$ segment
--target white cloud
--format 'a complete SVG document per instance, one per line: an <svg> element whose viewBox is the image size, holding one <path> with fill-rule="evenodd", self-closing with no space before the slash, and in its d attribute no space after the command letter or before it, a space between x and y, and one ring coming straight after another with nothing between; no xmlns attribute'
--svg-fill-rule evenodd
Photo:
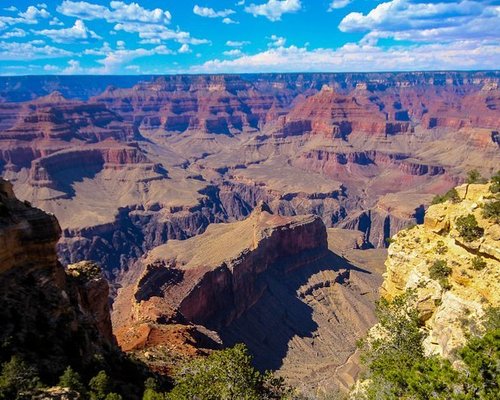
<svg viewBox="0 0 500 400"><path fill-rule="evenodd" d="M332 0L332 1L329 6L328 11L332 11L337 9L341 9L352 3L352 0Z"/></svg>
<svg viewBox="0 0 500 400"><path fill-rule="evenodd" d="M83 73L84 71L81 67L80 62L76 60L73 59L68 61L68 67L62 70L62 74L68 75L72 75L79 74Z"/></svg>
<svg viewBox="0 0 500 400"><path fill-rule="evenodd" d="M25 23L30 23L35 24L37 23L39 18L50 18L50 14L46 9L46 4L45 7L38 8L34 6L29 6L25 12L18 13L19 17L20 17L26 21ZM42 5L38 5L39 7Z"/></svg>
<svg viewBox="0 0 500 400"><path fill-rule="evenodd" d="M19 10L14 6L10 6L3 9L3 10L11 12L15 12Z"/></svg>
<svg viewBox="0 0 500 400"><path fill-rule="evenodd" d="M267 18L271 21L277 21L281 20L282 15L288 13L293 13L302 9L302 5L300 0L268 0L268 2L260 5L253 4L253 3L246 7L245 6L245 11L255 16L263 16Z"/></svg>
<svg viewBox="0 0 500 400"><path fill-rule="evenodd" d="M64 24L56 17L54 17L49 23L49 25L54 26L63 26Z"/></svg>
<svg viewBox="0 0 500 400"><path fill-rule="evenodd" d="M466 0L462 1L449 1L437 3L419 0L392 0L378 5L365 15L358 12L353 12L344 17L339 26L340 30L346 32L366 32L366 41L373 42L380 38L392 38L398 40L407 40L415 42L429 42L464 40L476 39L481 40L487 39L496 40L500 37L500 7L489 1Z"/></svg>
<svg viewBox="0 0 500 400"><path fill-rule="evenodd" d="M123 49L125 46L125 42L123 40L119 40L116 42L117 48L119 48Z"/></svg>
<svg viewBox="0 0 500 400"><path fill-rule="evenodd" d="M207 44L210 42L205 39L192 38L190 33L178 30L174 31L162 25L152 24L125 23L115 24L114 30L123 31L130 33L137 33L142 40L141 43L159 44L163 41L174 40L184 45L184 43L194 45Z"/></svg>
<svg viewBox="0 0 500 400"><path fill-rule="evenodd" d="M230 9L220 10L222 11L216 11L212 8L206 7L201 7L197 5L195 5L193 9L193 13L199 16L209 18L224 18L229 16L230 15L235 14L235 11Z"/></svg>
<svg viewBox="0 0 500 400"><path fill-rule="evenodd" d="M392 70L400 71L413 70L447 70L460 68L465 69L496 69L500 63L500 44L490 42L480 43L472 41L464 41L451 44L426 44L410 46L399 46L384 48L368 44L347 44L337 49L317 49L311 50L294 46L273 48L253 55L244 55L233 60L210 60L201 65L192 67L190 72L203 73L223 73L266 72L292 72L301 71L324 72L383 71Z"/></svg>
<svg viewBox="0 0 500 400"><path fill-rule="evenodd" d="M96 33L88 29L85 24L82 20L76 20L74 26L70 28L58 29L47 29L39 31L33 31L37 34L46 36L50 38L57 43L85 42L94 41L102 38L96 34Z"/></svg>
<svg viewBox="0 0 500 400"><path fill-rule="evenodd" d="M237 57L242 56L243 53L242 52L240 49L231 49L233 50L228 50L223 52L224 55L232 57Z"/></svg>
<svg viewBox="0 0 500 400"><path fill-rule="evenodd" d="M40 19L45 19L50 17L50 13L43 8L38 8L34 6L29 6L26 11L18 13L17 17L13 17L5 16L0 15L0 30L16 24L29 24L33 25L38 23ZM8 9L11 11L18 11L13 9L16 7Z"/></svg>
<svg viewBox="0 0 500 400"><path fill-rule="evenodd" d="M286 38L277 36L278 35L273 35L270 37L271 41L268 45L268 47L281 47L285 45L286 43Z"/></svg>
<svg viewBox="0 0 500 400"><path fill-rule="evenodd" d="M78 73L85 74L112 74L118 72L129 63L137 58L148 57L158 55L171 55L175 53L162 44L151 49L140 48L128 50L129 49L112 49L106 41L100 49L88 49L83 52L86 55L102 56L103 58L97 60L97 63L102 65L98 67L80 68ZM76 65L71 65L72 68L76 68Z"/></svg>
<svg viewBox="0 0 500 400"><path fill-rule="evenodd" d="M104 19L108 22L112 23L133 22L140 22L148 24L170 24L171 16L170 12L159 8L151 10L143 8L142 6L135 2L128 4L121 1L110 1L110 8L104 6L83 1L76 1L64 0L61 5L57 7L57 11L64 15L71 16L86 20L100 19Z"/></svg>
<svg viewBox="0 0 500 400"><path fill-rule="evenodd" d="M73 16L83 20L88 20L103 19L110 23L116 23L114 27L114 31L124 31L130 33L138 34L142 44L160 44L164 41L173 40L182 44L186 43L191 45L206 44L210 41L203 39L192 38L188 32L184 32L178 29L173 30L166 27L171 21L172 16L169 11L158 8L152 10L147 9L136 3L127 4L120 1L110 1L110 8L100 5L82 1L77 2L68 0L64 0L57 10L64 15Z"/></svg>
<svg viewBox="0 0 500 400"><path fill-rule="evenodd" d="M178 52L182 54L191 53L191 50L188 44L183 44L178 51Z"/></svg>
<svg viewBox="0 0 500 400"><path fill-rule="evenodd" d="M240 23L228 17L227 17L222 20L222 22L225 24L238 24Z"/></svg>
<svg viewBox="0 0 500 400"><path fill-rule="evenodd" d="M0 37L0 38L5 39L16 37L21 38L19 37L24 37L28 34L23 29L17 28L15 28L10 31L3 33Z"/></svg>
<svg viewBox="0 0 500 400"><path fill-rule="evenodd" d="M15 42L11 43L5 42L0 42L0 60L25 60L46 59L67 57L73 55L73 53L69 51L51 46L46 45L41 47L31 43L21 43Z"/></svg>
<svg viewBox="0 0 500 400"><path fill-rule="evenodd" d="M231 47L242 47L249 44L251 43L248 41L235 41L229 40L226 42L226 46Z"/></svg>
<svg viewBox="0 0 500 400"><path fill-rule="evenodd" d="M43 67L44 71L51 72L56 72L60 71L60 68L54 65L53 65L48 64Z"/></svg>
<svg viewBox="0 0 500 400"><path fill-rule="evenodd" d="M136 73L139 73L140 71L140 67L137 65L129 65L124 68L127 70L128 70L132 71Z"/></svg>

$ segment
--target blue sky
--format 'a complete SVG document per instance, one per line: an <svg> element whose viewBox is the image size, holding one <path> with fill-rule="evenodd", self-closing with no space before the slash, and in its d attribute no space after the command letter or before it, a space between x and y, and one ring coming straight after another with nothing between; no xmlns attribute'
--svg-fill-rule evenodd
<svg viewBox="0 0 500 400"><path fill-rule="evenodd" d="M359 71L469 69L495 69L500 67L500 0L445 0L434 2L422 0L189 0L94 0L82 1L60 0L33 1L19 0L0 0L0 75L32 74L130 74L323 71L328 72Z"/></svg>

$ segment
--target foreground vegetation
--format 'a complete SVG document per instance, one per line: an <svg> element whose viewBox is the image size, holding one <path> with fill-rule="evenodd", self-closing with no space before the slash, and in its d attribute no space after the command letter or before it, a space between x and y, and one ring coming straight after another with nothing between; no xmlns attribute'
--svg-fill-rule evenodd
<svg viewBox="0 0 500 400"><path fill-rule="evenodd" d="M472 400L472 399L491 400L500 398L500 309L490 309L484 322L484 329L482 335L470 338L466 346L459 350L456 356L458 362L453 364L448 360L437 356L425 357L422 343L425 335L421 328L416 309L412 306L413 296L411 292L395 298L392 302L382 299L377 306L377 313L380 323L376 338L369 339L361 343L363 361L367 367L367 374L362 389L353 394L353 398L370 400L383 399L414 399L418 400L435 399Z"/></svg>

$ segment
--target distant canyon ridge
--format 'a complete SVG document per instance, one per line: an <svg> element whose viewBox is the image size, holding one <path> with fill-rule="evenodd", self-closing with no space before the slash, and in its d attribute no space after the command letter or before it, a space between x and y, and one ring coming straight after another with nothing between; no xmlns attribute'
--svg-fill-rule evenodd
<svg viewBox="0 0 500 400"><path fill-rule="evenodd" d="M276 215L289 216L312 214L319 216L326 226L361 231L362 247L385 247L387 239L402 228L422 221L424 211L434 195L444 192L462 182L467 171L475 168L488 177L500 166L500 71L482 72L442 72L322 74L287 74L78 77L74 76L0 77L0 175L12 181L17 197L55 214L64 230L58 246L60 260L65 264L91 259L103 266L109 279L119 281L125 271L150 250L173 239L186 239L203 233L210 224L244 220L261 201Z"/></svg>

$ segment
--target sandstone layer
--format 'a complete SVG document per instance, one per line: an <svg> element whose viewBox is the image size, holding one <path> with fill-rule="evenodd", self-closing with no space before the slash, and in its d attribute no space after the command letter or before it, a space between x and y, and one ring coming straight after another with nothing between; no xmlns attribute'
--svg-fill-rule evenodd
<svg viewBox="0 0 500 400"><path fill-rule="evenodd" d="M99 78L86 89L79 82L72 85L64 78L19 78L19 96L15 97L13 78L0 79L6 101L0 104L0 172L15 183L16 195L55 214L64 230L57 250L65 264L86 260L98 261L110 279L117 280L139 257L166 241L184 239L200 234L211 224L245 219L260 201L265 201L275 213L288 216L315 214L328 226L362 231L367 246L386 247L386 240L403 227L420 222L426 205L434 196L462 182L466 171L475 167L488 177L500 163L500 120L498 116L499 76L496 71L482 72L339 74L293 74L172 76L135 78Z"/></svg>
<svg viewBox="0 0 500 400"><path fill-rule="evenodd" d="M484 204L495 199L487 184L467 184L456 188L460 199L455 202L448 201L444 203L431 206L426 212L424 224L398 233L389 248L386 264L387 270L382 288L382 295L389 299L409 289L414 290L416 295L416 304L428 335L424 342L426 353L453 357L453 351L465 344L469 333L480 329L479 321L488 307L498 307L500 303L500 226L496 220L482 216ZM457 229L457 218L467 215L473 215L484 232L478 239L468 241L462 237ZM431 272L436 261L444 262L451 270L446 280L438 279Z"/></svg>

